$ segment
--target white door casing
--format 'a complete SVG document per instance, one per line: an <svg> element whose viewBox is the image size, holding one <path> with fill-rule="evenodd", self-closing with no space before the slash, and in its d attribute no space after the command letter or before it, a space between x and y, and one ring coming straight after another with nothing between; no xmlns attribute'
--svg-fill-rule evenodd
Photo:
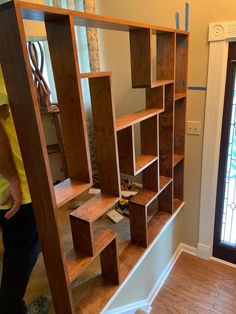
<svg viewBox="0 0 236 314"><path fill-rule="evenodd" d="M214 224L217 186L218 170L220 145L222 124L224 101L228 53L228 48L229 42L236 41L236 21L232 22L223 22L210 24L209 29L209 44L210 42L208 72L207 91L205 117L204 129L203 152L202 166L201 187L200 212L199 231L199 237L197 254L201 257L207 259L212 256L213 246Z"/></svg>

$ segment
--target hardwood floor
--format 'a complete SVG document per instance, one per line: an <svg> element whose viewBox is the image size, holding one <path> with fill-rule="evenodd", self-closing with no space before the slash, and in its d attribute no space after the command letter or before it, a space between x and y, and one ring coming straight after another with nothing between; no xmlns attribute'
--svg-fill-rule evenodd
<svg viewBox="0 0 236 314"><path fill-rule="evenodd" d="M207 261L186 253L182 253L161 290L153 302L151 314L175 314L191 314L196 313L202 314L206 313L229 314L236 314L236 269L213 261Z"/></svg>

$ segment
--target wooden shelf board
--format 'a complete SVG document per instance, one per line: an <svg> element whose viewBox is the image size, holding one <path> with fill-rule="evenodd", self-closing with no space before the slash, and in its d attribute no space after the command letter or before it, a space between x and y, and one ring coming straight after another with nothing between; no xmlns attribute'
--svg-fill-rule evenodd
<svg viewBox="0 0 236 314"><path fill-rule="evenodd" d="M158 192L151 191L143 189L139 191L138 192L135 196L134 196L131 198L130 203L132 203L143 206L147 206L157 197L158 193Z"/></svg>
<svg viewBox="0 0 236 314"><path fill-rule="evenodd" d="M110 72L101 72L97 71L99 72L92 72L84 73L80 73L80 78L94 78L99 77L110 76L113 74Z"/></svg>
<svg viewBox="0 0 236 314"><path fill-rule="evenodd" d="M76 279L81 272L96 258L111 241L116 238L117 233L112 230L103 228L96 231L95 231L94 235L95 247L95 252L94 256L88 256L81 252L76 251L73 249L68 252L66 257L68 273L69 275L69 281L71 282Z"/></svg>
<svg viewBox="0 0 236 314"><path fill-rule="evenodd" d="M174 83L174 80L154 80L156 81L152 81L151 84L151 88L159 87L162 86Z"/></svg>
<svg viewBox="0 0 236 314"><path fill-rule="evenodd" d="M142 171L158 159L158 157L153 155L140 155L136 157L135 170L135 175L136 175Z"/></svg>
<svg viewBox="0 0 236 314"><path fill-rule="evenodd" d="M83 192L91 187L93 185L90 183L82 182L78 180L74 179L70 179L68 178L55 186L54 188L57 206L60 207L71 200L79 195Z"/></svg>
<svg viewBox="0 0 236 314"><path fill-rule="evenodd" d="M130 126L138 123L142 121L152 117L163 112L165 110L161 109L154 108L150 108L148 109L142 110L131 114L125 115L121 117L116 119L116 130L118 131Z"/></svg>
<svg viewBox="0 0 236 314"><path fill-rule="evenodd" d="M175 166L180 162L183 160L184 160L184 156L183 155L175 154L174 153L173 162L174 162L174 166Z"/></svg>
<svg viewBox="0 0 236 314"><path fill-rule="evenodd" d="M22 1L15 1L22 10L22 14L24 19L44 21L48 16L56 14L61 15L71 15L74 19L75 25L82 26L108 29L122 31L128 31L131 29L138 28L136 29L148 28L159 33L166 32L176 32L176 30L170 28L158 27L154 25L125 20L114 18L93 14L86 13L73 10L59 8L38 4ZM3 7L10 7L9 3L8 6L6 5Z"/></svg>
<svg viewBox="0 0 236 314"><path fill-rule="evenodd" d="M177 211L180 207L185 205L185 202L183 200L177 199L175 197L173 205L173 212Z"/></svg>
<svg viewBox="0 0 236 314"><path fill-rule="evenodd" d="M160 192L162 192L168 184L172 182L173 179L169 177L161 176L160 177Z"/></svg>
<svg viewBox="0 0 236 314"><path fill-rule="evenodd" d="M120 197L118 196L114 196L109 194L103 193L99 193L86 202L81 206L73 211L70 215L78 219L83 220L89 223L92 223L100 217L113 206L119 201Z"/></svg>
<svg viewBox="0 0 236 314"><path fill-rule="evenodd" d="M186 97L186 93L176 93L175 96L175 101L177 101Z"/></svg>

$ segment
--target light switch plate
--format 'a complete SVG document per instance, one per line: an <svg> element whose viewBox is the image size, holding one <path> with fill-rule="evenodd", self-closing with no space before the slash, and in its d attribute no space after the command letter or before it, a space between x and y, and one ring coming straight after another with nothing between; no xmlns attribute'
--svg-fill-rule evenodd
<svg viewBox="0 0 236 314"><path fill-rule="evenodd" d="M201 122L199 121L187 121L187 134L192 135L200 135L201 133Z"/></svg>

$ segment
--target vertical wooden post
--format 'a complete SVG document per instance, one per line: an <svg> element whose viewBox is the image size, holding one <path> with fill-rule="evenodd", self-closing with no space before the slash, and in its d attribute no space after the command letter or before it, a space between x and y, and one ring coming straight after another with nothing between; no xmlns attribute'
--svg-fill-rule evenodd
<svg viewBox="0 0 236 314"><path fill-rule="evenodd" d="M47 153L46 146L37 98L37 92L32 78L32 74L27 52L26 41L20 8L12 2L1 5L0 14L0 57L7 90L16 129L22 154L24 164L34 208L37 225L50 287L56 313L61 314L70 314L74 313L65 262L64 252L58 229L58 220L56 212L56 205L52 180Z"/></svg>
<svg viewBox="0 0 236 314"><path fill-rule="evenodd" d="M76 178L87 183L91 181L91 169L89 151L88 139L83 104L81 82L79 76L79 68L76 43L74 31L73 18L68 15L57 15L47 19L45 23L53 69L59 103L62 126L63 136L65 143L66 154L68 167L69 176L72 178Z"/></svg>

